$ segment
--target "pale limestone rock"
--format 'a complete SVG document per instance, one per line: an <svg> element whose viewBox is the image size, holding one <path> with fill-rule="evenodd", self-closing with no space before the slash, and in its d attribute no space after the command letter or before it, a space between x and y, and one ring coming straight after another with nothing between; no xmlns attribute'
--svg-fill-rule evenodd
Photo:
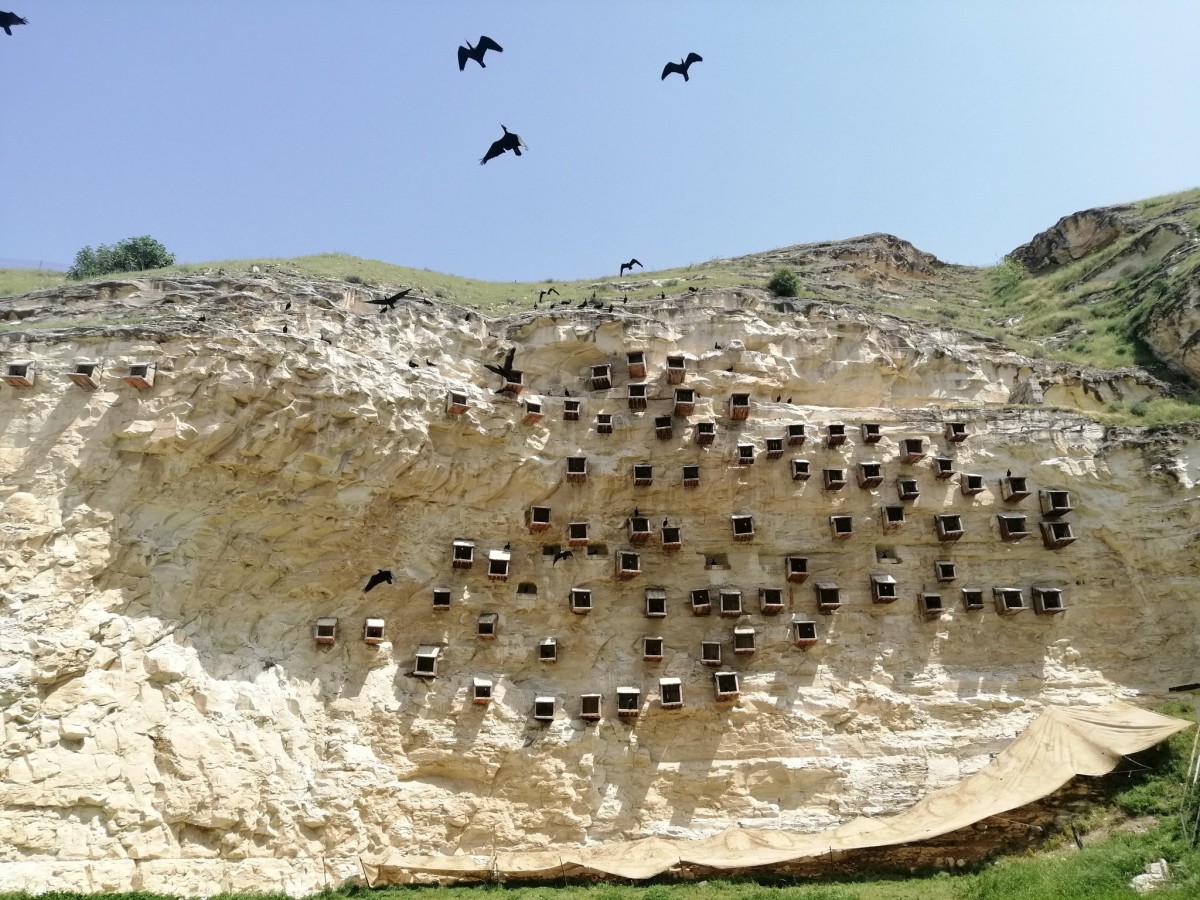
<svg viewBox="0 0 1200 900"><path fill-rule="evenodd" d="M1168 685L1191 680L1196 650L1200 451L1195 429L1107 429L1069 410L1157 395L1152 378L1038 363L963 334L809 300L781 304L756 291L724 291L608 313L528 314L466 323L454 307L414 307L362 317L364 295L350 286L286 284L264 277L233 285L190 280L129 282L106 301L141 309L170 294L206 308L212 331L199 337L168 323L5 338L3 353L36 359L43 373L61 371L78 355L106 359L107 381L91 395L48 377L30 392L2 387L0 562L0 705L4 730L0 769L0 885L33 889L137 889L201 894L254 888L306 893L355 877L357 853L479 853L656 835L695 838L736 823L813 832L864 814L888 814L979 769L1049 702L1096 706L1116 697L1153 702ZM998 480L1007 469L1071 493L1076 544L1047 551L1037 534L1010 545L997 538ZM1045 616L964 611L957 590L1008 584L1062 586L1068 611ZM634 506L682 527L683 550L664 554L657 536L641 547L643 575L616 580L613 551L629 547L625 519ZM898 458L900 439L918 434L986 483L975 497ZM668 352L686 355L696 415L675 418L673 440L655 441L652 417L670 411L662 372ZM511 345L546 418L531 424L485 368ZM742 690L738 701L718 704L698 644L719 637ZM917 475L922 493L902 531L884 534L878 521L901 473ZM740 588L746 611L738 620L690 615L689 590ZM569 521L587 521L607 553L552 563L541 545L564 542ZM933 561L951 558L962 570L939 617L917 616L916 591L935 588ZM628 409L624 352L645 350L653 399L647 414ZM872 239L860 254L917 275L937 264ZM808 443L769 461L764 442L797 421L809 425ZM953 546L933 540L932 514L952 510L965 516L968 534ZM137 394L115 375L135 360L159 361L154 389ZM895 604L871 604L867 576L894 573L903 591ZM828 578L843 587L843 607L819 616L811 581ZM818 621L819 645L800 651L790 642L793 613ZM658 678L683 680L685 708L658 709ZM437 679L413 676L417 646L440 645ZM509 581L486 579L487 552L511 544ZM853 481L857 462L881 461L885 484L865 491ZM469 572L450 567L453 539L474 539L477 561ZM640 717L616 717L615 690L641 687ZM577 717L582 692L604 694L604 719L592 724ZM531 504L553 508L551 531L530 534L523 515ZM811 583L787 584L782 558L808 555ZM596 603L588 617L568 612L570 587L590 586ZM846 446L826 449L816 429L834 421L851 426ZM752 394L752 417L738 424L725 411L731 391ZM645 618L644 590L666 587L668 617ZM821 468L848 468L851 483L839 493L820 490ZM732 627L755 627L755 654L733 657ZM729 515L753 513L755 540L733 543ZM338 617L337 642L318 647L312 632L318 616ZM784 588L783 614L760 614L758 588ZM588 391L590 365L613 365L614 390ZM827 516L854 515L853 540L833 542ZM588 483L565 482L565 457L588 456ZM718 441L706 450L694 444L695 421L716 420ZM940 438L945 421L966 421L970 439L950 446ZM662 662L643 661L642 636L666 638ZM1005 407L1036 383L1046 409ZM533 699L557 698L553 722L532 721ZM584 403L580 422L561 421L565 389ZM386 619L383 643L363 644L365 618ZM495 640L475 637L480 613L500 614ZM471 703L473 677L493 680L492 703ZM813 481L791 481L788 457L811 460ZM633 488L632 464L652 463L654 486ZM538 662L537 641L557 636L559 661ZM363 594L367 574L390 567L395 581ZM467 393L466 415L446 414L448 390ZM701 488L681 487L682 464L701 466ZM881 442L864 446L855 428L879 422ZM450 610L434 612L431 590L451 588ZM737 441L755 444L754 464L736 465ZM595 433L599 411L614 414L612 435ZM292 298L288 335L278 329L283 298ZM1038 524L1037 494L1015 505ZM728 554L729 568L703 568L710 553Z"/></svg>

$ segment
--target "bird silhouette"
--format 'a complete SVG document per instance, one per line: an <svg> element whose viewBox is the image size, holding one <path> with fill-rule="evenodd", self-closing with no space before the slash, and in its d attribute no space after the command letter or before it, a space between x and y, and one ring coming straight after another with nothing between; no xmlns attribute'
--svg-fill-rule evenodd
<svg viewBox="0 0 1200 900"><path fill-rule="evenodd" d="M624 274L627 269L631 271L633 266L643 267L639 260L635 258L631 258L629 262L620 264L619 276Z"/></svg>
<svg viewBox="0 0 1200 900"><path fill-rule="evenodd" d="M282 327L282 332L285 334L289 333L288 332L288 326L289 325L285 324Z"/></svg>
<svg viewBox="0 0 1200 900"><path fill-rule="evenodd" d="M628 297L627 293L622 297L622 303L627 305L628 301Z"/></svg>
<svg viewBox="0 0 1200 900"><path fill-rule="evenodd" d="M570 397L571 395L569 389L564 389L564 396L566 397Z"/></svg>
<svg viewBox="0 0 1200 900"><path fill-rule="evenodd" d="M546 295L551 294L558 295L557 289L551 288L539 291L538 301L540 302Z"/></svg>
<svg viewBox="0 0 1200 900"><path fill-rule="evenodd" d="M693 63L703 61L702 57L691 51L681 63L670 62L665 65L660 80L664 80L670 74L676 72L680 73L683 77L686 83L689 79L688 70Z"/></svg>
<svg viewBox="0 0 1200 900"><path fill-rule="evenodd" d="M481 68L486 68L483 59L485 53L489 50L493 50L497 52L503 52L503 48L491 38L482 34L477 44L473 47L468 39L465 46L460 46L457 52L460 71L465 70L465 66L468 59L476 61Z"/></svg>
<svg viewBox="0 0 1200 900"><path fill-rule="evenodd" d="M665 300L665 292L660 292L660 298L661 300Z"/></svg>
<svg viewBox="0 0 1200 900"><path fill-rule="evenodd" d="M506 543L503 548L504 551L510 551L511 547L510 543Z"/></svg>
<svg viewBox="0 0 1200 900"><path fill-rule="evenodd" d="M589 302L588 298L583 300L578 304L578 308L583 308L587 306Z"/></svg>
<svg viewBox="0 0 1200 900"><path fill-rule="evenodd" d="M1012 474L1010 469L1009 468L1006 472L1006 477L1011 478Z"/></svg>
<svg viewBox="0 0 1200 900"><path fill-rule="evenodd" d="M364 595L378 585L385 582L389 584L394 584L393 577L391 570L379 569L375 574L370 577L363 591Z"/></svg>
<svg viewBox="0 0 1200 900"><path fill-rule="evenodd" d="M290 310L292 305L292 301L288 300L285 304L284 308L284 312Z"/></svg>
<svg viewBox="0 0 1200 900"><path fill-rule="evenodd" d="M560 550L555 553L554 558L552 562L552 566L557 564L558 561L573 557L573 551L569 550Z"/></svg>
<svg viewBox="0 0 1200 900"><path fill-rule="evenodd" d="M485 368L505 378L506 381L510 380L513 373L513 363L516 350L515 346L509 349L502 365L489 364L485 364Z"/></svg>
<svg viewBox="0 0 1200 900"><path fill-rule="evenodd" d="M792 404L792 399L790 396L786 401L787 404Z"/></svg>
<svg viewBox="0 0 1200 900"><path fill-rule="evenodd" d="M734 367L732 365L725 370L727 372L732 372L734 371Z"/></svg>
<svg viewBox="0 0 1200 900"><path fill-rule="evenodd" d="M775 402L777 403L781 402L782 398L782 396L781 395L777 395Z"/></svg>
<svg viewBox="0 0 1200 900"><path fill-rule="evenodd" d="M425 360L425 365L429 367L436 367L434 363L432 363L427 357Z"/></svg>
<svg viewBox="0 0 1200 900"><path fill-rule="evenodd" d="M413 360L410 359L408 362L408 366L412 368L418 368L419 364Z"/></svg>
<svg viewBox="0 0 1200 900"><path fill-rule="evenodd" d="M15 13L0 11L0 26L8 36L12 36L11 26L28 24L27 19L21 17L15 14Z"/></svg>
<svg viewBox="0 0 1200 900"><path fill-rule="evenodd" d="M662 525L663 528L668 527L669 518L664 518Z"/></svg>
<svg viewBox="0 0 1200 900"><path fill-rule="evenodd" d="M721 344L719 342L715 342L714 345L714 349L718 350L723 349Z"/></svg>
<svg viewBox="0 0 1200 900"><path fill-rule="evenodd" d="M640 517L639 509L636 506L635 508L632 515L636 518L636 517Z"/></svg>
<svg viewBox="0 0 1200 900"><path fill-rule="evenodd" d="M368 304L380 306L380 314L382 314L387 310L393 310L399 300L407 296L413 289L409 288L382 299L371 299L366 301Z"/></svg>
<svg viewBox="0 0 1200 900"><path fill-rule="evenodd" d="M516 156L520 156L522 148L529 149L515 132L509 132L505 125L501 124L504 135L492 144L485 155L480 161L481 166L486 162L497 157L507 151L513 151Z"/></svg>

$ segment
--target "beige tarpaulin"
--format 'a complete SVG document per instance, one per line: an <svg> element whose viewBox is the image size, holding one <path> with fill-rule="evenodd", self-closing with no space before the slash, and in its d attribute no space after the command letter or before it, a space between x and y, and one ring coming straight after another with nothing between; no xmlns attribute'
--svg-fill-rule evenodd
<svg viewBox="0 0 1200 900"><path fill-rule="evenodd" d="M782 831L732 828L697 842L650 837L639 840L553 850L500 852L493 856L408 856L398 853L363 859L370 886L408 882L421 875L464 879L487 878L539 878L601 873L631 879L652 877L682 862L712 868L741 868L785 863L837 851L855 850L928 840L1035 801L1054 792L1076 775L1102 775L1112 770L1123 756L1148 748L1188 726L1188 722L1118 703L1102 709L1084 710L1049 707L984 769L955 785L931 793L904 812L887 818L860 818L821 833L795 834Z"/></svg>

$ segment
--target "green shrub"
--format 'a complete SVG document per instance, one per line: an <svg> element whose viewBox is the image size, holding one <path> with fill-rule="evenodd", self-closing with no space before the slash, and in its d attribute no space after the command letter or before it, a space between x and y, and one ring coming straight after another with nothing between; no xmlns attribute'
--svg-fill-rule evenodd
<svg viewBox="0 0 1200 900"><path fill-rule="evenodd" d="M1002 302L1021 296L1026 290L1024 283L1028 274L1025 268L1019 263L1005 256L1001 263L988 270L986 280L989 289L994 299Z"/></svg>
<svg viewBox="0 0 1200 900"><path fill-rule="evenodd" d="M76 280L98 277L115 272L139 271L166 267L174 264L175 256L167 250L162 243L147 235L128 238L111 246L101 245L97 248L86 246L77 252L73 265L67 270L67 277Z"/></svg>
<svg viewBox="0 0 1200 900"><path fill-rule="evenodd" d="M767 286L776 296L787 297L797 297L800 286L799 278L794 270L787 266L776 269Z"/></svg>

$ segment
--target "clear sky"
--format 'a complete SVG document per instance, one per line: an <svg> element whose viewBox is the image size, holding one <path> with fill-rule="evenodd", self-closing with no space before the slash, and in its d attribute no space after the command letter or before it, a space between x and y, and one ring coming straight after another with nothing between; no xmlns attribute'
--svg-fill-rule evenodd
<svg viewBox="0 0 1200 900"><path fill-rule="evenodd" d="M879 0L875 2L583 0L545 2L370 0L0 0L30 22L0 40L0 258L70 262L79 248L150 233L186 262L341 252L495 281L612 275L632 255L654 270L805 242L888 230L951 262L989 264L1066 213L1200 186L1200 3L1195 0ZM505 49L458 72L456 47L485 33ZM502 124L519 133L530 150L478 164ZM660 71L692 50L702 55L688 83Z"/></svg>

